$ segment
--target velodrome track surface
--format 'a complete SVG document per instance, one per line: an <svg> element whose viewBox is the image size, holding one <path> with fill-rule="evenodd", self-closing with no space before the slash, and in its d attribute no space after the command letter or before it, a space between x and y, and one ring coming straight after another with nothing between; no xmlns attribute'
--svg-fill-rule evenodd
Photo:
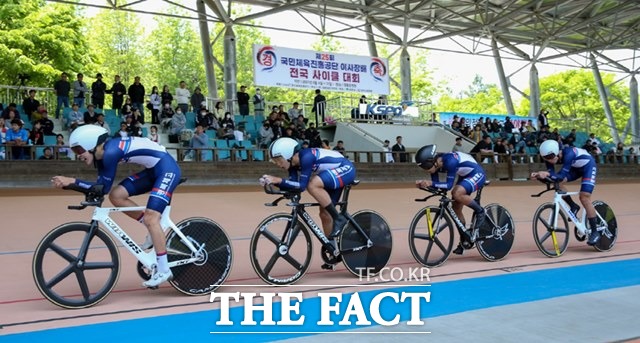
<svg viewBox="0 0 640 343"><path fill-rule="evenodd" d="M522 326L540 322L544 313L520 309L521 304L535 301L548 309L561 308L561 318L577 317L588 325L595 313L612 311L619 328L603 332L603 336L590 336L569 319L565 321L554 316L535 330L538 335L547 329L568 327L569 333L559 330L555 336L535 336L513 337L508 340L533 341L545 340L574 341L613 341L640 337L640 327L636 319L640 303L637 299L640 290L640 239L638 201L640 183L598 183L593 199L602 199L613 207L618 221L619 235L614 251L600 253L572 238L568 251L561 258L551 259L543 256L536 248L531 231L531 219L538 205L551 199L551 193L535 199L528 196L542 190L542 183L493 183L483 192L483 204L499 202L509 209L516 224L516 238L511 254L503 261L488 263L473 249L460 256L452 256L443 266L431 269L432 303L427 306L425 330L433 332L430 336L419 338L437 341L458 341L469 337L488 342L506 338L488 334L487 327L498 325L522 335L533 335L534 329L522 331ZM210 303L209 298L184 296L167 284L156 291L142 289L133 258L120 247L122 268L116 289L102 302L92 308L77 310L61 309L45 300L37 290L30 272L33 251L41 238L54 227L69 221L85 221L90 219L91 211L68 211L65 206L80 203L81 195L70 191L29 189L0 191L0 206L3 214L0 253L1 276L0 284L0 341L34 341L46 338L54 340L84 336L96 341L170 338L245 341L268 341L292 338L296 341L320 341L322 336L284 335L256 335L214 336L216 318L212 311L218 308L218 303ZM329 285L359 285L358 281L342 265L335 271L320 270L319 244L314 243L314 255L309 273L293 287L275 289L262 283L251 267L248 250L251 234L259 222L268 215L290 209L282 204L277 208L262 206L275 198L261 192L259 187L190 187L184 184L174 195L172 218L175 222L191 216L208 216L223 226L233 242L234 263L231 274L219 292L242 292L248 289L239 285L259 285L251 288L251 292L306 292L310 298L317 290L349 293L373 289L370 285L346 289ZM425 204L412 201L427 194L407 185L361 185L353 189L350 199L350 212L365 208L376 210L386 218L392 229L394 247L389 266L403 268L418 267L407 247L408 226L413 216ZM374 327L371 331L393 333L398 336L363 334L356 335L330 335L332 341L386 341L402 337L399 332L417 330L405 327ZM145 230L142 225L118 214L114 217L138 242L144 238ZM576 306L584 302L575 294L594 294L588 306ZM463 322L476 329L466 335L455 336L464 329ZM326 328L317 331L353 332L340 327ZM388 283L379 283L380 289L402 286ZM620 296L623 291L635 296ZM478 315L474 317L458 317L468 314ZM486 292L475 295L474 290Z"/></svg>

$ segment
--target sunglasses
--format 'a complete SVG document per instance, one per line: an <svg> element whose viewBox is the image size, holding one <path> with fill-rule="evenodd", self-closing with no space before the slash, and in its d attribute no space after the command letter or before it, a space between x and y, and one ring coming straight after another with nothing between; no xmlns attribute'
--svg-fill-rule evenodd
<svg viewBox="0 0 640 343"><path fill-rule="evenodd" d="M72 150L74 154L79 155L80 155L86 152L86 150L80 146L73 146L75 147L71 147L71 151Z"/></svg>

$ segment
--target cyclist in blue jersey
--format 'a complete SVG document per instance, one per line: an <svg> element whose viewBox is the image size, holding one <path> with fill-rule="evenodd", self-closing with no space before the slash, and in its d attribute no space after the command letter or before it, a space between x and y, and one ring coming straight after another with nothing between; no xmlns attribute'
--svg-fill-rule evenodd
<svg viewBox="0 0 640 343"><path fill-rule="evenodd" d="M465 220L462 211L463 204L474 210L476 219L474 228L480 228L483 224L485 220L485 211L471 196L472 193L482 188L486 179L485 173L483 169L472 156L462 152L442 153L437 153L437 145L427 145L416 151L415 160L419 167L431 174L431 180L416 180L416 187L421 188L432 187L450 190L453 201L452 208L462 223L465 224ZM469 232L465 230L461 237L461 241L458 246L453 252L460 255L464 252L465 244L470 247L471 239ZM447 173L446 181L440 181L438 173ZM460 177L454 186L456 176Z"/></svg>
<svg viewBox="0 0 640 343"><path fill-rule="evenodd" d="M268 175L263 175L260 180L261 184L273 184L282 189L303 191L307 190L320 205L320 216L325 234L330 238L335 238L340 234L347 221L345 217L337 212L334 204L338 202L344 187L350 184L355 180L356 172L352 163L338 151L316 148L308 148L302 149L298 142L291 138L286 137L278 139L272 143L269 149L271 160L279 167L289 171L289 179Z"/></svg>
<svg viewBox="0 0 640 343"><path fill-rule="evenodd" d="M146 138L138 137L119 137L110 139L107 130L99 126L93 125L84 125L75 129L70 136L69 143L71 149L76 155L78 159L96 167L98 172L97 182L89 182L70 177L60 176L53 176L52 181L53 185L58 188L74 184L87 189L94 185L99 184L103 185L103 193L108 194L112 205L119 207L132 207L138 205L129 197L142 194L150 193L145 212L126 212L127 215L143 223L148 228L150 238L142 246L143 250L154 247L158 262L152 272L151 278L142 285L146 287L155 287L173 277L168 265L165 238L160 223L161 216L166 206L170 204L172 193L180 182L181 172L177 163L173 157L169 155L164 147ZM119 163L135 163L144 166L144 170L125 179L112 189L117 168Z"/></svg>
<svg viewBox="0 0 640 343"><path fill-rule="evenodd" d="M531 177L533 180L549 178L560 181L559 188L564 191L567 191L565 183L581 178L581 186L579 196L580 201L585 209L591 231L587 244L592 245L597 244L601 236L601 231L598 230L596 211L591 200L591 196L595 187L597 170L595 160L586 150L569 146L560 149L558 142L553 140L545 140L540 146L539 151L546 164L547 171L532 172ZM570 207L574 215L578 212L580 207L572 200L570 196L566 195L562 197ZM561 163L562 167L560 171L556 172L554 166Z"/></svg>

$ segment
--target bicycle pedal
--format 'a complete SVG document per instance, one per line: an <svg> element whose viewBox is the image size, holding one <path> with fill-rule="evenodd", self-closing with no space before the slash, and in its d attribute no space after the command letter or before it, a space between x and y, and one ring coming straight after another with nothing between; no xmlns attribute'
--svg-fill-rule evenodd
<svg viewBox="0 0 640 343"><path fill-rule="evenodd" d="M334 271L336 269L336 265L334 264L330 264L326 263L321 266L321 268L324 270L329 270Z"/></svg>
<svg viewBox="0 0 640 343"><path fill-rule="evenodd" d="M149 286L151 287L146 287L151 290L155 290L159 289L159 286Z"/></svg>

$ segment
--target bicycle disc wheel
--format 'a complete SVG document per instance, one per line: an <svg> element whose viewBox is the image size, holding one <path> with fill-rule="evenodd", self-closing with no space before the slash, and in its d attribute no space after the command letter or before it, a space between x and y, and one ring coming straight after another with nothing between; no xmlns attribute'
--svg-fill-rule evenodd
<svg viewBox="0 0 640 343"><path fill-rule="evenodd" d="M169 263L191 258L200 254L201 258L197 261L172 267L173 278L169 283L177 290L188 295L206 295L214 291L224 283L230 272L232 264L232 248L230 240L222 228L215 222L207 218L199 217L192 217L184 220L175 225L195 247L199 254L194 254L174 231L170 231L167 237L167 255Z"/></svg>
<svg viewBox="0 0 640 343"><path fill-rule="evenodd" d="M453 247L454 237L454 227L449 217L437 206L428 206L417 212L410 225L408 237L410 250L415 260L423 266L432 267L438 266L444 263L449 257Z"/></svg>
<svg viewBox="0 0 640 343"><path fill-rule="evenodd" d="M264 282L274 285L284 285L293 284L306 274L310 264L312 255L312 243L310 235L302 222L298 221L294 228L288 228L292 220L291 214L279 213L270 216L260 223L252 236L250 247L250 257L252 265L256 273Z"/></svg>
<svg viewBox="0 0 640 343"><path fill-rule="evenodd" d="M339 243L339 248L342 254L344 264L351 273L359 277L376 275L385 267L389 260L392 249L392 238L389 226L383 217L379 214L370 210L364 210L356 212L353 216L353 219L369 238L372 242L372 246L367 248L367 239L355 228L351 222L347 224L340 236ZM363 249L351 250L359 247Z"/></svg>
<svg viewBox="0 0 640 343"><path fill-rule="evenodd" d="M594 201L593 204L597 212L604 221L607 227L604 231L601 232L602 236L596 245L594 245L594 248L599 251L606 251L611 250L614 246L617 239L617 221L612 209L605 203L601 201Z"/></svg>
<svg viewBox="0 0 640 343"><path fill-rule="evenodd" d="M476 242L476 246L481 256L490 261L499 261L508 255L513 245L515 230L515 225L511 216L508 210L499 204L490 204L484 207L486 215L484 225L479 230Z"/></svg>
<svg viewBox="0 0 640 343"><path fill-rule="evenodd" d="M41 241L35 251L32 266L32 272L38 289L44 297L54 304L64 308L74 309L90 307L102 301L112 290L116 285L119 275L119 251L109 234L97 227L91 230L91 223L74 222L61 225L49 232Z"/></svg>
<svg viewBox="0 0 640 343"><path fill-rule="evenodd" d="M562 211L558 212L559 216L555 230L554 227L554 219L555 205L552 203L545 203L538 208L533 217L533 232L534 240L539 250L545 255L549 257L559 257L565 252L568 246L570 231L569 224L565 214Z"/></svg>

